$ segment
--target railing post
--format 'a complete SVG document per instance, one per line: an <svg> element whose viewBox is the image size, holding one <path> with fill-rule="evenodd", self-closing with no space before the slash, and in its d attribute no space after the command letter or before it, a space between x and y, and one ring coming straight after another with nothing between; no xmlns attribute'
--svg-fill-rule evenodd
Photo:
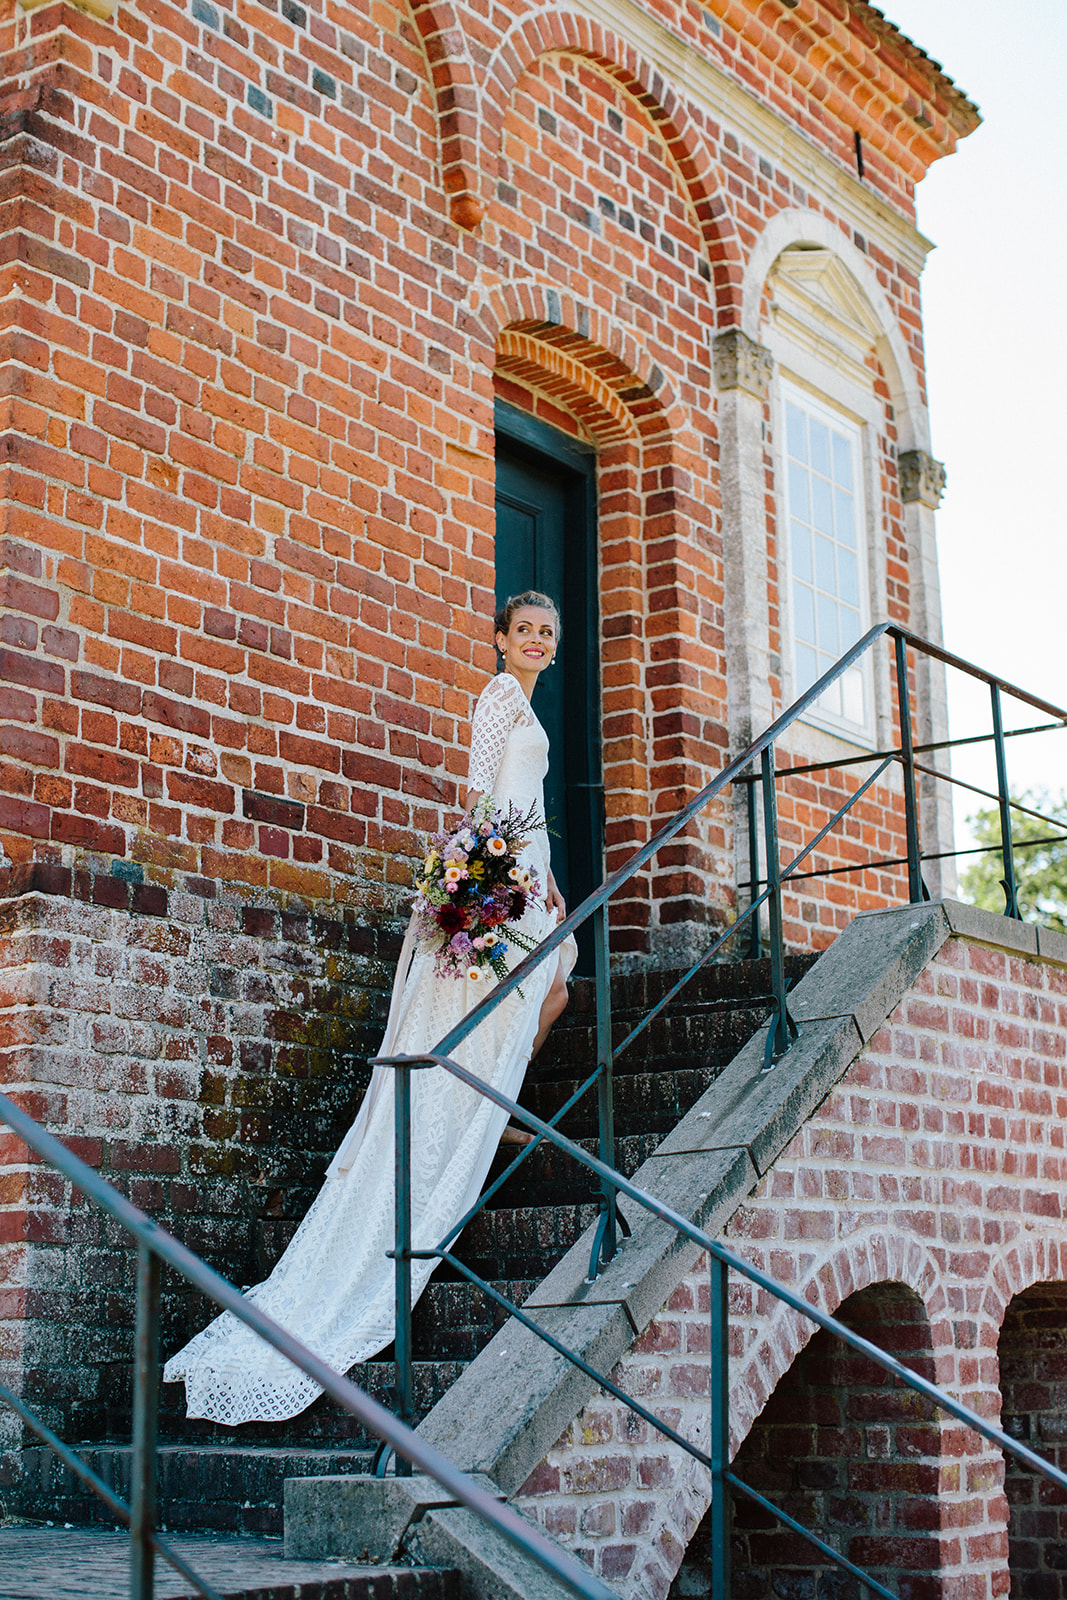
<svg viewBox="0 0 1067 1600"><path fill-rule="evenodd" d="M894 641L904 787L906 839L909 885L909 901L914 904L921 903L926 897L921 871L921 850L916 788L906 642L900 634L895 634Z"/></svg>
<svg viewBox="0 0 1067 1600"><path fill-rule="evenodd" d="M146 1243L138 1244L137 1289L135 1331L132 1442L130 1548L130 1600L153 1600L155 1552L151 1543L156 1524L157 1428L159 1380L160 1261Z"/></svg>
<svg viewBox="0 0 1067 1600"><path fill-rule="evenodd" d="M599 1071L598 1087L598 1114L599 1158L607 1167L616 1168L613 1099L613 1047L608 904L604 902L595 910L593 921L595 969L596 1031L597 1062ZM616 1201L617 1192L614 1186L602 1179L601 1188L602 1216L590 1268L590 1277L613 1258L617 1248Z"/></svg>
<svg viewBox="0 0 1067 1600"><path fill-rule="evenodd" d="M731 1527L729 1490L725 1478L730 1463L728 1276L726 1264L714 1255L709 1255L711 1412L709 1453L712 1462L711 1539L711 1567L710 1600L730 1600L730 1545Z"/></svg>
<svg viewBox="0 0 1067 1600"><path fill-rule="evenodd" d="M780 859L774 765L774 750L772 744L762 752L761 763L767 879L770 892L768 899L770 946L771 985L776 1007L776 1016L768 1035L765 1065L769 1065L790 1047L790 1020L787 1010Z"/></svg>
<svg viewBox="0 0 1067 1600"><path fill-rule="evenodd" d="M745 784L746 796L749 869L749 899L750 905L758 898L760 890L760 859L757 815L756 782L749 782ZM760 925L760 915L758 911L749 918L749 955L751 960L759 960L762 956L762 939Z"/></svg>
<svg viewBox="0 0 1067 1600"><path fill-rule="evenodd" d="M1000 686L995 682L990 684L992 714L997 773L997 782L1001 835L1001 849L1004 875L1002 881L1006 902L1004 915L1022 921L1022 915L1018 902L1017 882L1015 874L1010 803L1010 792L1008 786Z"/></svg>
<svg viewBox="0 0 1067 1600"><path fill-rule="evenodd" d="M412 1346L411 1262L411 1067L405 1063L397 1063L394 1076L396 1165L395 1182L395 1358L397 1416L408 1427L414 1426L414 1410ZM412 1464L397 1453L395 1460L396 1476L412 1475Z"/></svg>

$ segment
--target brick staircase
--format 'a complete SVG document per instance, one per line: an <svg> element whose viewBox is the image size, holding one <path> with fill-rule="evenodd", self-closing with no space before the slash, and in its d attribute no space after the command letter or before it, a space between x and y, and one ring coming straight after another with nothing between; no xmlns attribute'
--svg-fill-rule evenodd
<svg viewBox="0 0 1067 1600"><path fill-rule="evenodd" d="M282 1484L286 1477L356 1474L367 1470L373 1445L352 1418L324 1398L289 1423L243 1425L239 1433L183 1417L177 1387L163 1389L159 1498L161 1519L169 1530L276 1536L282 1532ZM743 961L709 966L617 1061L615 1071L617 1162L624 1174L632 1175L770 1014L769 962ZM590 1178L550 1148L539 1148L464 1231L458 1255L508 1297L520 1303L580 1236L597 1212ZM419 1418L427 1414L507 1318L482 1292L442 1267L419 1302L414 1318L416 1398ZM526 1078L521 1101L539 1116L550 1117L588 1075L595 1061L595 1016L591 981L574 984L571 1005ZM28 1450L16 1509L23 1516L81 1525L110 1522L99 1503L45 1450ZM666 991L675 975L652 972L619 977L613 983L613 1019L617 1045ZM83 1451L92 1466L123 1495L129 1483L129 1445L92 1444ZM392 1400L393 1365L390 1351L352 1371L353 1380L387 1404ZM562 1130L592 1152L596 1147L596 1098L593 1092L568 1114ZM813 957L789 957L789 982L800 979ZM490 1176L494 1178L511 1157L499 1155Z"/></svg>

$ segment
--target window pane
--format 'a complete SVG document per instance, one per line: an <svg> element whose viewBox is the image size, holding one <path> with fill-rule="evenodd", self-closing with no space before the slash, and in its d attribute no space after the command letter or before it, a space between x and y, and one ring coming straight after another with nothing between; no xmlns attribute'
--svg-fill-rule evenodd
<svg viewBox="0 0 1067 1600"><path fill-rule="evenodd" d="M816 641L815 628L815 613L814 596L811 590L804 585L796 584L794 588L795 620L795 629L797 640L813 645Z"/></svg>
<svg viewBox="0 0 1067 1600"><path fill-rule="evenodd" d="M842 715L840 688L839 681L835 681L823 693L819 698L818 705L825 711L837 717ZM820 656L819 661L819 675L829 670L834 664L830 657Z"/></svg>
<svg viewBox="0 0 1067 1600"><path fill-rule="evenodd" d="M838 634L838 608L831 597L818 593L816 602L817 613L818 643L821 651L825 651L835 659L841 653Z"/></svg>
<svg viewBox="0 0 1067 1600"><path fill-rule="evenodd" d="M838 541L853 548L855 544L854 519L853 509L854 505L852 495L836 487L834 492L835 510L835 530Z"/></svg>
<svg viewBox="0 0 1067 1600"><path fill-rule="evenodd" d="M809 646L798 642L796 646L796 673L797 679L796 686L797 694L803 694L818 677L816 652Z"/></svg>
<svg viewBox="0 0 1067 1600"><path fill-rule="evenodd" d="M830 477L830 459L829 428L812 416L810 420L810 461L813 468L827 477Z"/></svg>
<svg viewBox="0 0 1067 1600"><path fill-rule="evenodd" d="M841 682L843 713L850 721L860 724L865 721L863 672L857 665L843 675Z"/></svg>
<svg viewBox="0 0 1067 1600"><path fill-rule="evenodd" d="M850 439L834 431L832 435L833 453L833 474L835 482L843 488L850 491L853 487L852 468L852 451Z"/></svg>
<svg viewBox="0 0 1067 1600"><path fill-rule="evenodd" d="M789 454L801 461L807 461L808 457L807 445L806 418L804 413L793 403L787 401L786 410L787 444Z"/></svg>
<svg viewBox="0 0 1067 1600"><path fill-rule="evenodd" d="M860 436L849 422L836 420L819 404L794 391L784 396L782 426L785 439L784 508L789 529L791 634L794 648L796 694L809 690L861 638L866 622L863 567L866 533L863 512ZM863 663L821 694L818 707L830 716L864 724L868 668Z"/></svg>
<svg viewBox="0 0 1067 1600"><path fill-rule="evenodd" d="M812 506L812 523L818 530L832 535L833 529L831 491L830 484L824 479L818 476L812 475L811 482Z"/></svg>
<svg viewBox="0 0 1067 1600"><path fill-rule="evenodd" d="M812 581L812 567L811 536L809 531L802 523L792 522L792 559L795 578L807 582Z"/></svg>
<svg viewBox="0 0 1067 1600"><path fill-rule="evenodd" d="M788 473L789 487L789 504L792 515L804 521L810 521L809 491L808 491L809 475L805 467L790 460Z"/></svg>

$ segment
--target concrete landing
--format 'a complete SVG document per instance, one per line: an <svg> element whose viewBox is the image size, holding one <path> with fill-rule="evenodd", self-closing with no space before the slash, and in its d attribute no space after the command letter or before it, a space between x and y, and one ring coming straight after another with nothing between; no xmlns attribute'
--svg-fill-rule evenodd
<svg viewBox="0 0 1067 1600"><path fill-rule="evenodd" d="M283 1558L281 1541L183 1534L167 1540L189 1565L228 1600L417 1600L456 1600L459 1591L458 1574L433 1569L362 1567L335 1561L288 1561ZM126 1534L104 1530L25 1527L0 1527L0 1600L129 1600L129 1543ZM196 1593L166 1562L156 1559L155 1600L182 1600Z"/></svg>

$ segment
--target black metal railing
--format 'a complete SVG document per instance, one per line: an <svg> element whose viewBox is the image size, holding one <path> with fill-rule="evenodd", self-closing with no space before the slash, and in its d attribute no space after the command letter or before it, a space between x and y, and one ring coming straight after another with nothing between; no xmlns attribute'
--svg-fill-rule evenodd
<svg viewBox="0 0 1067 1600"><path fill-rule="evenodd" d="M1066 1489L1067 1476L947 1394L755 1269L616 1171L612 1106L612 1063L682 991L695 975L747 926L753 955L762 952L761 914L766 910L773 1008L767 1031L764 1067L770 1070L798 1034L788 1010L782 892L791 881L835 873L907 867L907 902L928 899L921 863L958 852L922 853L918 774L953 783L952 776L915 759L963 743L994 742L997 770L996 800L1000 812L1007 916L1020 916L1011 837L1011 809L1025 810L1009 795L1005 740L1026 730L1004 730L1001 702L1005 693L1053 720L1032 732L1067 729L1067 712L892 624L878 624L561 923L466 1015L427 1056L379 1058L395 1070L397 1212L396 1263L396 1349L398 1412L405 1422L414 1422L410 1280L412 1259L443 1261L608 1392L709 1468L712 1474L713 1600L728 1596L725 1485L755 1500L878 1595L889 1591L730 1473L728 1452L726 1267L731 1267L784 1303L871 1357L887 1371ZM451 1247L460 1231L546 1139L598 1180L600 1215L592 1246L589 1273L592 1278L611 1260L617 1246L617 1196L622 1192L708 1252L712 1276L711 1449L703 1453L568 1349L457 1257ZM608 909L611 899L708 805L734 783L746 784L750 876L748 905L613 1049L608 951ZM594 929L597 1067L550 1121L542 1121L508 1100L450 1059L457 1046L573 932L591 918ZM410 1073L431 1066L442 1067L533 1131L534 1141L520 1152L470 1211L434 1249L412 1250L410 1211ZM775 748L781 737L884 637L892 644L892 675L896 691L898 745L844 760L776 769ZM908 650L981 680L990 687L992 733L963 741L915 742ZM895 763L902 771L904 853L897 857L811 870L799 870L859 801ZM778 785L794 774L865 764L874 768L784 867L778 828ZM598 1160L559 1133L558 1124L581 1096L596 1087L598 1098ZM760 788L765 864L760 870L756 786ZM410 1470L398 1459L397 1472Z"/></svg>
<svg viewBox="0 0 1067 1600"><path fill-rule="evenodd" d="M249 1301L238 1289L158 1225L70 1151L7 1096L0 1093L0 1119L31 1150L123 1228L137 1242L137 1291L134 1342L134 1395L132 1437L131 1504L127 1503L10 1388L0 1383L0 1398L108 1508L114 1517L130 1529L130 1600L153 1600L156 1556L164 1558L205 1600L223 1599L157 1532L156 1481L156 1428L159 1386L160 1269L165 1262L221 1309L231 1312L314 1381L342 1407L383 1440L409 1470L415 1465L569 1589L587 1600L618 1600L611 1589L503 1502L493 1497L377 1401L336 1371Z"/></svg>

